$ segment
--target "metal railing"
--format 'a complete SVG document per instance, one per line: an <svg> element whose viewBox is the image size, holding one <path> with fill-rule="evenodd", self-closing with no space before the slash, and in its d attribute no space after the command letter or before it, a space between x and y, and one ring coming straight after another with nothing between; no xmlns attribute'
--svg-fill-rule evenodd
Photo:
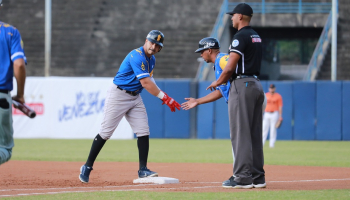
<svg viewBox="0 0 350 200"><path fill-rule="evenodd" d="M266 14L271 13L296 13L300 14L311 13L327 13L331 10L332 4L333 3L323 2L302 2L301 0L297 3L289 2L284 3L276 2L265 2L265 0L260 1L262 2L251 2L247 3L253 8L254 13ZM227 10L230 11L238 4L241 2L230 2L229 1Z"/></svg>
<svg viewBox="0 0 350 200"><path fill-rule="evenodd" d="M312 56L308 66L307 71L304 77L304 80L311 81L315 80L318 72L324 60L327 53L328 48L331 46L332 28L331 30L332 20L332 12L330 12L318 42Z"/></svg>
<svg viewBox="0 0 350 200"><path fill-rule="evenodd" d="M214 26L210 35L210 37L212 37L217 38L220 42L221 35L225 25L224 21L226 12L228 7L228 0L224 0L221 7L218 15ZM209 64L204 61L201 61L199 68L197 72L196 79L199 80L205 80L207 74L209 69Z"/></svg>

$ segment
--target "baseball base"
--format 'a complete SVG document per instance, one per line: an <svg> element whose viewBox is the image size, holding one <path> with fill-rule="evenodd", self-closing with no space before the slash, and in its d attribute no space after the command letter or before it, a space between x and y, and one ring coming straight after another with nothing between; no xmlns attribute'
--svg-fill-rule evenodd
<svg viewBox="0 0 350 200"><path fill-rule="evenodd" d="M150 177L146 178L142 178L134 179L133 182L134 184L139 183L143 184L145 183L162 184L168 184L179 183L179 180L174 178L164 177Z"/></svg>

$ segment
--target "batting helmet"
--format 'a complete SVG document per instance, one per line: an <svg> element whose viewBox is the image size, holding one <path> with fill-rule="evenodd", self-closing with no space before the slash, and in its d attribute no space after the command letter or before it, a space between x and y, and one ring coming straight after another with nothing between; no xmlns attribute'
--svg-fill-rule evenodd
<svg viewBox="0 0 350 200"><path fill-rule="evenodd" d="M163 33L157 30L153 30L149 32L146 38L148 40L153 43L155 43L162 47L163 47L164 36Z"/></svg>
<svg viewBox="0 0 350 200"><path fill-rule="evenodd" d="M220 48L220 44L218 40L216 38L210 37L206 37L208 38L203 38L203 39L199 41L199 47L195 52L195 53L199 53L204 50L209 49L218 49Z"/></svg>

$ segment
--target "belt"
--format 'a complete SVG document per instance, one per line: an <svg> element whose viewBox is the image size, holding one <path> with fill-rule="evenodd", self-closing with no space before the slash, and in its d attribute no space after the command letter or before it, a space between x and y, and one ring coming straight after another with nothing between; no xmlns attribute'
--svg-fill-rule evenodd
<svg viewBox="0 0 350 200"><path fill-rule="evenodd" d="M253 75L239 75L235 78L237 79L248 78L257 78L257 76Z"/></svg>
<svg viewBox="0 0 350 200"><path fill-rule="evenodd" d="M129 94L133 96L135 96L139 94L139 93L136 92L138 91L128 91L123 89L118 86L117 87L117 88L123 91L124 91Z"/></svg>
<svg viewBox="0 0 350 200"><path fill-rule="evenodd" d="M277 112L275 111L267 111L265 112L272 113Z"/></svg>
<svg viewBox="0 0 350 200"><path fill-rule="evenodd" d="M0 90L0 93L3 93L8 94L10 92L7 90Z"/></svg>

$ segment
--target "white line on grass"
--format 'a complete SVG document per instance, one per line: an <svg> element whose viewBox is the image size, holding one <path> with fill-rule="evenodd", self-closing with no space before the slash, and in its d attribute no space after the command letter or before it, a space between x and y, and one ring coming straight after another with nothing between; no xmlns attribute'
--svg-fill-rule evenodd
<svg viewBox="0 0 350 200"><path fill-rule="evenodd" d="M141 185L129 185L113 186L106 186L90 187L72 187L56 188L39 188L27 189L29 188L23 189L10 189L0 190L1 191L20 191L31 190L29 191L36 190L60 190L69 189L67 190L74 189L89 189L106 188L110 188L127 187L135 187L146 186L143 184L144 185L139 184ZM146 184L149 185L160 185L158 184Z"/></svg>
<svg viewBox="0 0 350 200"><path fill-rule="evenodd" d="M331 181L343 181L350 180L350 178L347 178L343 179L327 179L311 180L301 180L285 181L266 181L271 183L273 182L275 183L282 182L316 182Z"/></svg>

